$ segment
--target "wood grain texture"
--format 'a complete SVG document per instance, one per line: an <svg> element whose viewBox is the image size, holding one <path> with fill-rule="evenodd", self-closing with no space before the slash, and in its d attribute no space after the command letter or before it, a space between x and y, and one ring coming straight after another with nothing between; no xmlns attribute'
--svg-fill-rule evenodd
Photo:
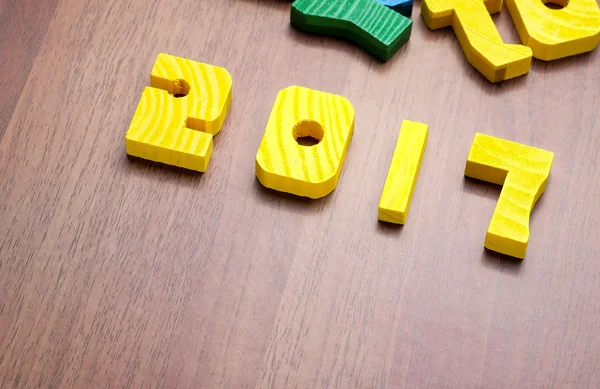
<svg viewBox="0 0 600 389"><path fill-rule="evenodd" d="M33 23L26 42L41 42L36 53L12 69L15 79L27 78L13 112L2 110L5 127L0 147L0 388L387 388L600 388L600 175L600 88L600 56L598 51L553 62L533 61L529 75L494 86L468 64L451 30L431 31L416 17L410 42L384 65L354 45L334 38L308 35L291 28L289 1L143 0L61 0L47 27ZM148 72L160 51L228 68L234 80L234 100L205 175L126 156L123 138L148 80ZM352 102L357 114L353 138L336 191L321 200L304 200L264 189L256 180L254 161L277 91L294 84L345 96ZM517 263L481 248L501 188L462 177L467 156L476 131L555 152L555 159L546 190L533 211L527 259ZM411 207L410 223L400 229L382 226L374 217L400 124L405 118L429 124L431 130ZM505 10L493 18L505 43L518 43L518 36ZM10 18L39 18L43 1L39 8ZM7 42L8 51L17 53L22 43ZM2 16L9 3L0 0Z"/></svg>
<svg viewBox="0 0 600 389"><path fill-rule="evenodd" d="M49 24L55 12L58 0L49 0L41 2L37 0L0 0L0 91L0 139L16 106L27 79L34 60L41 45Z"/></svg>

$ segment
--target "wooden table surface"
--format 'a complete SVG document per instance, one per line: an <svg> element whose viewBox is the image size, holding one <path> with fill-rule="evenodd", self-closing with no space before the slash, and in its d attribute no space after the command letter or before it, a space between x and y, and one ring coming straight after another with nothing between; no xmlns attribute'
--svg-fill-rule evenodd
<svg viewBox="0 0 600 389"><path fill-rule="evenodd" d="M497 85L492 85L467 63L452 30L428 31L420 16L420 1L415 2L413 34L408 44L384 65L350 43L300 33L289 25L289 1L211 0L0 0L0 388L587 388L600 389L600 51L550 63L534 60L529 75ZM216 138L209 170L203 175L126 156L124 136L159 51L228 68L234 79L234 101L221 133ZM256 180L254 160L277 92L293 84L347 96L357 112L354 135L336 191L319 201L306 200L264 189ZM501 187L463 178L468 150L477 131L553 151L555 158L549 184L532 215L530 244L524 261L516 261L484 250L483 242ZM377 207L402 119L429 123L429 138L407 224L397 229L377 222ZM494 18L505 41L519 42L506 9Z"/></svg>

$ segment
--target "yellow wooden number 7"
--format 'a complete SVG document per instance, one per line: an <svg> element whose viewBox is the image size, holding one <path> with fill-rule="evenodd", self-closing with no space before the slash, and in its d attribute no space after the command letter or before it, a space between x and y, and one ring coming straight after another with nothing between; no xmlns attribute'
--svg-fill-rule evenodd
<svg viewBox="0 0 600 389"><path fill-rule="evenodd" d="M476 134L468 158L464 175L503 186L499 199L486 235L485 247L491 250L519 258L524 258L530 234L529 229L529 220L532 209L546 187L554 156L551 152L482 134Z"/></svg>

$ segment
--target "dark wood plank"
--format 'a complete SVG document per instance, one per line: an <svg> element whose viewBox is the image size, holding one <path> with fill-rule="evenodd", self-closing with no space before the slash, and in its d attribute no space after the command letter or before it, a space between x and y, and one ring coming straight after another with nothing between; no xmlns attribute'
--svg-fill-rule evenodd
<svg viewBox="0 0 600 389"><path fill-rule="evenodd" d="M1 139L19 99L38 51L43 41L49 24L57 7L58 0L1 0L0 5L0 70L0 91L0 139Z"/></svg>
<svg viewBox="0 0 600 389"><path fill-rule="evenodd" d="M353 44L304 34L289 27L289 1L105 0L62 0L51 21L10 119L0 142L0 385L5 388L524 388L600 388L600 210L600 131L600 56L597 52L551 63L535 61L529 76L492 86L468 64L451 30L429 32L415 11L412 40L384 65ZM125 157L124 135L159 51L227 67L234 78L234 102L222 131L215 139L213 160L204 175ZM357 113L355 132L337 189L330 196L313 202L264 190L254 177L254 159L277 91L294 84L348 96ZM474 132L481 132L555 151L556 157L548 188L535 209L531 223L532 235L526 259L519 263L483 250L483 240L501 188L465 179L462 174ZM377 223L377 206L402 119L429 123L429 139L407 224L401 229ZM494 18L508 42L518 39L506 12ZM18 21L37 17L30 11L10 17Z"/></svg>

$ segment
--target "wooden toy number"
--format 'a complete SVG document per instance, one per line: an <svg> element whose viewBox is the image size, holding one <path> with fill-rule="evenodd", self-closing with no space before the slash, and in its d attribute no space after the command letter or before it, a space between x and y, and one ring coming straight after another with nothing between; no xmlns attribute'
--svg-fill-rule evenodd
<svg viewBox="0 0 600 389"><path fill-rule="evenodd" d="M203 172L208 168L213 146L212 137L220 131L232 99L232 79L225 69L160 53L151 74L151 86L144 90L125 139L127 153L141 158ZM337 185L354 128L355 112L351 103L344 97L297 86L291 86L279 92L256 156L256 176L263 185L272 189L314 199L324 197L333 191ZM485 245L489 249L520 258L524 258L529 236L529 216L537 200L544 191L553 160L553 153L477 133L467 160L465 175L504 186L486 236ZM405 224L427 139L428 125L404 120L385 183L378 210L378 220L400 224ZM316 142L311 145L301 145L300 139L309 137Z"/></svg>
<svg viewBox="0 0 600 389"><path fill-rule="evenodd" d="M600 41L600 10L595 0L506 0L507 7L514 22L523 45L504 44L489 14L499 12L502 7L502 0L423 0L421 12L426 25L431 29L452 26L469 62L491 82L497 82L526 74L529 70L532 56L547 61L587 52L596 48ZM558 3L563 9L551 9L544 3Z"/></svg>

